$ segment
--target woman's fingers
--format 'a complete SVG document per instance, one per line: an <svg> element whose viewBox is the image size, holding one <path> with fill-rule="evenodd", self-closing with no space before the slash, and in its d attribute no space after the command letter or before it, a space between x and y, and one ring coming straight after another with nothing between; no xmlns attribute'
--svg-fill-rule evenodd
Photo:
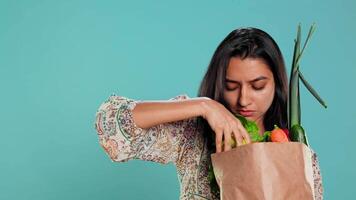
<svg viewBox="0 0 356 200"><path fill-rule="evenodd" d="M231 137L231 130L230 132L227 128L227 130L225 130L224 135L224 150L222 151L227 151L231 150L231 143L230 143L232 138Z"/></svg>
<svg viewBox="0 0 356 200"><path fill-rule="evenodd" d="M218 152L218 153L222 151L222 144L223 130L217 130L215 134L215 140L216 148L216 152Z"/></svg>
<svg viewBox="0 0 356 200"><path fill-rule="evenodd" d="M238 146L251 143L251 139L250 136L247 131L239 121L234 121L229 123L228 122L228 127L225 123L225 128L224 126L219 128L215 131L215 137L216 151L217 153L232 150L230 149L236 146L234 145ZM234 143L233 139L234 141L235 139L235 145Z"/></svg>
<svg viewBox="0 0 356 200"><path fill-rule="evenodd" d="M241 134L241 132L240 134L239 132L235 134L235 139L238 147L239 146L243 144L242 140L243 142L243 138Z"/></svg>
<svg viewBox="0 0 356 200"><path fill-rule="evenodd" d="M245 128L241 125L239 126L240 128L239 127L240 130L242 135L245 140L245 142L248 143L246 144L251 143L250 135L248 133Z"/></svg>
<svg viewBox="0 0 356 200"><path fill-rule="evenodd" d="M245 144L251 143L251 140L249 135L245 129L241 124L238 124L236 128L235 128L233 132L233 136L235 137L235 142L236 140L237 146L239 146Z"/></svg>

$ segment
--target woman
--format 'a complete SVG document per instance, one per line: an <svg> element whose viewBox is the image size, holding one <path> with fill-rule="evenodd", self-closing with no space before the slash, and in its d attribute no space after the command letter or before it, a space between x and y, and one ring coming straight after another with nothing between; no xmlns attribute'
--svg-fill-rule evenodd
<svg viewBox="0 0 356 200"><path fill-rule="evenodd" d="M98 108L95 125L101 145L113 161L124 162L134 158L166 164L171 162L176 165L181 188L180 199L219 199L219 192L216 188L216 181L208 181L208 172L211 167L210 153L228 151L232 148L229 141L234 138L238 145L242 145L244 139L247 143L251 142L248 134L234 114L240 114L257 123L261 134L268 130L272 130L275 123L282 128L287 128L287 77L283 57L275 41L265 32L256 28L241 28L233 31L223 40L214 53L200 87L198 97L190 98L185 94L177 96L167 101L140 101L121 96L113 95ZM315 153L312 154L316 199L321 199L323 191L318 161Z"/></svg>

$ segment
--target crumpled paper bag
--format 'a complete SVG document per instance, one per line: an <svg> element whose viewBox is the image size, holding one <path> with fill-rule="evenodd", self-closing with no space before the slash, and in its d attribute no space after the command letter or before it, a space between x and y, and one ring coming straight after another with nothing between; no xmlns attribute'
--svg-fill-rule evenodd
<svg viewBox="0 0 356 200"><path fill-rule="evenodd" d="M314 199L314 195L313 172L311 156L312 152L305 144L297 142L287 142L283 143L271 142L261 142L259 143L251 143L237 147L225 152L215 153L211 155L213 168L216 179L220 189L221 200L305 200Z"/></svg>

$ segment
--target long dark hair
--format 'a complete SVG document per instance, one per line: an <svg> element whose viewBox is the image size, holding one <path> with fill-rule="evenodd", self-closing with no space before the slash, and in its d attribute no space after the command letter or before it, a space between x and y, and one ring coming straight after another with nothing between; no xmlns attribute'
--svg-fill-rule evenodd
<svg viewBox="0 0 356 200"><path fill-rule="evenodd" d="M263 123L266 130L272 130L274 124L278 125L281 128L288 128L287 109L288 87L288 81L283 56L277 44L269 34L257 28L249 27L233 30L218 46L213 55L207 70L202 80L197 97L208 97L222 104L231 112L232 111L224 99L224 92L226 72L231 57L240 57L241 59L250 58L259 58L264 60L268 65L274 76L275 88L275 93L273 101L271 105L265 114ZM202 117L198 117L198 126L203 129L204 138L207 139L209 155L215 151L215 140L212 129L206 120Z"/></svg>

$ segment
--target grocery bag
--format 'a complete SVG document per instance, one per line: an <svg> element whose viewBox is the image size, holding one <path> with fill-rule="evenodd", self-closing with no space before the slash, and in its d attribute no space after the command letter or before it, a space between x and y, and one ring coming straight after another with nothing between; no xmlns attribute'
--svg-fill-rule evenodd
<svg viewBox="0 0 356 200"><path fill-rule="evenodd" d="M313 168L312 167L312 152L310 148L304 144L299 142L286 142L282 143L272 142L259 142L242 145L225 152L211 154L213 168L216 179L220 189L220 200L308 200L314 199Z"/></svg>

